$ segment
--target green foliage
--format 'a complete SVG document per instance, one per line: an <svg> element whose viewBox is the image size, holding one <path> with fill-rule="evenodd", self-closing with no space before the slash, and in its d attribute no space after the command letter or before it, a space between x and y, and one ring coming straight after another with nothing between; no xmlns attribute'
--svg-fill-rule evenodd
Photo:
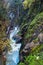
<svg viewBox="0 0 43 65"><path fill-rule="evenodd" d="M36 38L32 41L35 43L39 42L38 41L38 38Z"/></svg>
<svg viewBox="0 0 43 65"><path fill-rule="evenodd" d="M3 0L0 0L0 53L4 51L2 50L4 50L6 46L9 47L10 47L9 41L10 42L7 38L6 30L8 25L9 25L9 22L7 16L7 12L3 5Z"/></svg>
<svg viewBox="0 0 43 65"><path fill-rule="evenodd" d="M32 26L32 27L39 22L38 20L42 18L43 18L43 12L42 12L36 16L31 23L30 26Z"/></svg>
<svg viewBox="0 0 43 65"><path fill-rule="evenodd" d="M31 42L33 41L33 42L37 44L38 43L39 43L38 37L39 33L41 33L43 30L43 6L42 8L43 5L42 0L24 0L23 5L24 5L24 9L20 11L24 12L22 13L20 12L21 17L20 18L21 23L22 22L20 26L21 31L25 32L24 31L24 27L27 26L27 29L24 34L22 33L20 34L23 34L23 39L24 37L23 41L24 43L26 39L27 41L27 42L23 44L29 43L29 40L32 39ZM25 57L24 61L24 65L43 65L43 53L40 52L43 50L43 43L35 46L31 49L31 53L27 56ZM22 65L22 63L21 61L19 65ZM25 29L26 29L26 28L25 27ZM38 54L39 54L39 55L38 56Z"/></svg>
<svg viewBox="0 0 43 65"><path fill-rule="evenodd" d="M29 8L33 1L34 2L36 0L24 0L23 5L24 5L24 9L25 9Z"/></svg>
<svg viewBox="0 0 43 65"><path fill-rule="evenodd" d="M38 32L42 32L43 31L43 3L41 1L43 0L24 0L24 2L23 2L23 8L21 4L22 3L22 0L14 0L15 4L13 4L14 6L13 8L11 7L11 10L14 11L14 14L17 11L17 13L18 13L19 17L18 19L16 18L15 22L18 22L18 21L22 23L20 23L20 30L22 30L17 34L22 35L23 34L23 42L25 42L25 38L26 40L28 39L28 40L32 38L32 41L31 42L33 41L34 43L37 43L38 42L39 44L37 36L35 38L33 38L34 36L33 37L34 33L36 33L37 32L38 33ZM31 53L29 55L25 57L24 62L20 62L19 65L43 65L43 53L41 51L43 50L43 44L40 44L41 45L35 46L34 48L31 49ZM9 42L11 41L7 40L7 39L4 39L4 37L6 37L6 27L8 26L7 23L2 24L3 21L1 21L1 23L0 24L2 24L2 25L0 25L1 27L0 27L0 51L3 51L3 49L5 48L6 45L8 48L10 48ZM7 16L6 15L7 14L6 9L3 7L3 4L2 4L3 2L0 0L0 20L3 20L6 19ZM22 33L23 30L24 34ZM27 27L25 28L25 26ZM41 26L41 29L40 29ZM14 8L15 7L15 9ZM27 29L25 30L25 29ZM37 32L37 31L39 31ZM12 5L11 5L12 6ZM12 9L13 9L13 10ZM19 20L18 20L19 19ZM3 39L4 39L4 40ZM29 42L28 43L29 43ZM39 55L38 55L39 54Z"/></svg>
<svg viewBox="0 0 43 65"><path fill-rule="evenodd" d="M0 0L0 20L7 19L7 14L6 10L3 6L3 1Z"/></svg>
<svg viewBox="0 0 43 65"><path fill-rule="evenodd" d="M7 20L3 21L0 21L0 53L2 50L2 53L4 49L7 45L8 49L10 49L10 43L9 45L10 40L7 39L6 29L9 23L9 21L5 21Z"/></svg>
<svg viewBox="0 0 43 65"><path fill-rule="evenodd" d="M43 61L41 57L37 55L30 55L25 58L25 63L24 61L23 65L43 65ZM22 65L22 63L21 61L19 65Z"/></svg>
<svg viewBox="0 0 43 65"><path fill-rule="evenodd" d="M20 27L21 31L24 30L24 26L27 25L27 29L24 34L25 35L23 35L25 39L27 39L31 38L33 34L37 29L38 28L43 24L43 22L38 22L42 20L40 19L43 19L43 14L42 10L43 12L42 8L41 10L43 4L41 4L41 0L26 0L22 3L26 2L24 3L29 3L27 2L31 3L30 7L26 7L24 10L23 7L21 11L20 9L20 23L21 21ZM30 4L25 5L24 7L28 5ZM42 32L42 30L39 31ZM22 14L22 12L23 12L23 13ZM42 23L42 24L41 25L41 23ZM31 24L32 24L32 25L31 26ZM33 26L33 24L34 24L34 25ZM42 12L42 13L41 13L41 12Z"/></svg>
<svg viewBox="0 0 43 65"><path fill-rule="evenodd" d="M43 65L43 60L39 57L41 56L31 55L26 58L26 63L27 61L28 65Z"/></svg>
<svg viewBox="0 0 43 65"><path fill-rule="evenodd" d="M42 50L39 54L40 57L43 61L43 52Z"/></svg>
<svg viewBox="0 0 43 65"><path fill-rule="evenodd" d="M43 47L43 44L36 46L33 48L32 48L31 52L32 50L32 54L36 54L41 52L39 51L42 51Z"/></svg>
<svg viewBox="0 0 43 65"><path fill-rule="evenodd" d="M0 20L2 20L7 19L6 13L7 14L4 8L0 8Z"/></svg>
<svg viewBox="0 0 43 65"><path fill-rule="evenodd" d="M43 23L41 20L43 20L43 12L37 15L36 16L30 24L25 35L25 38L29 38L32 37L33 33L34 35L35 30L37 30L39 26L41 26Z"/></svg>
<svg viewBox="0 0 43 65"><path fill-rule="evenodd" d="M21 62L20 61L19 65L25 65L25 63Z"/></svg>

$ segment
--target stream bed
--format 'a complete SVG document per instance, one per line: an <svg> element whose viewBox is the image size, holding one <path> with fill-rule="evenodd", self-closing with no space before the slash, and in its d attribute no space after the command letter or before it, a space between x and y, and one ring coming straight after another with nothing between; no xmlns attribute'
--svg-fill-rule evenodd
<svg viewBox="0 0 43 65"><path fill-rule="evenodd" d="M16 38L14 41L13 36L15 36L19 31L19 30L16 26L15 28L10 34L10 40L11 50L7 52L9 53L6 54L6 60L7 58L6 63L6 65L17 65L19 61L19 52L21 47L21 43L17 43L16 45Z"/></svg>

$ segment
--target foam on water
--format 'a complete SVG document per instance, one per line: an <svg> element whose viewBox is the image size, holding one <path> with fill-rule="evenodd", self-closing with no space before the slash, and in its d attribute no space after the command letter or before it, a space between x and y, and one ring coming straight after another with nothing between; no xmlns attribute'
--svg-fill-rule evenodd
<svg viewBox="0 0 43 65"><path fill-rule="evenodd" d="M18 33L19 31L18 27L15 27L15 29L11 31L10 36L10 41L11 39L10 44L12 49L11 50L10 52L9 50L6 56L7 60L6 62L6 65L17 65L19 61L19 52L21 45L21 43L16 44L16 39L15 41L12 37Z"/></svg>

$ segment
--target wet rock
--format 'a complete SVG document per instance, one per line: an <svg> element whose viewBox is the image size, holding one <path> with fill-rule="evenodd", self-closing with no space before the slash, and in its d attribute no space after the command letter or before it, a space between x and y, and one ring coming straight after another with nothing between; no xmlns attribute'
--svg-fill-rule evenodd
<svg viewBox="0 0 43 65"><path fill-rule="evenodd" d="M20 43L22 39L22 37L18 35L17 35L12 38L17 41L16 42L16 43Z"/></svg>
<svg viewBox="0 0 43 65"><path fill-rule="evenodd" d="M27 43L22 51L22 54L25 55L26 54L27 56L30 52L31 48L29 47L31 47L35 44L33 43Z"/></svg>
<svg viewBox="0 0 43 65"><path fill-rule="evenodd" d="M22 51L23 56L24 55L28 55L31 51L32 47L33 49L34 47L39 45L39 41L38 43L34 43L33 41L31 42L26 44L23 50Z"/></svg>
<svg viewBox="0 0 43 65"><path fill-rule="evenodd" d="M42 43L43 43L43 33L40 33L38 36L39 42Z"/></svg>
<svg viewBox="0 0 43 65"><path fill-rule="evenodd" d="M21 53L20 57L20 61L23 62L24 60L23 56L22 55Z"/></svg>

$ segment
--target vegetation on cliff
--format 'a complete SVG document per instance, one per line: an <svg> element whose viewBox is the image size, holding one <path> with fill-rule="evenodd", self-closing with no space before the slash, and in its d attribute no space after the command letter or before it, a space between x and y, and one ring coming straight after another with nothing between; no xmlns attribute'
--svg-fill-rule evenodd
<svg viewBox="0 0 43 65"><path fill-rule="evenodd" d="M15 20L12 22L16 22L15 23L20 25L18 25L20 28L20 32L17 34L22 37L22 41L21 39L22 42L22 46L20 52L21 57L20 55L20 61L19 65L43 65L43 0L24 0L21 4L21 1L19 0L19 1L15 3L16 4L11 7L10 5L10 9L9 7L8 12L11 8L11 11L13 11L15 15ZM0 52L1 54L6 47L6 45L8 49L10 47L8 38L7 37L6 31L8 27L9 23L9 21L7 17L7 13L6 8L3 7L3 2L0 0Z"/></svg>
<svg viewBox="0 0 43 65"><path fill-rule="evenodd" d="M43 49L43 7L42 6L43 6L43 3L42 3L43 2L42 0L24 0L23 4L24 8L22 12L23 14L21 16L20 20L22 20L22 22L21 25L20 25L21 31L18 33L21 34L23 38L22 44L23 43L22 46L23 46L23 48L21 51L24 60L22 61L22 58L21 61L19 65L36 65L37 64L37 65L43 65L43 60L42 59L43 56L41 55L41 52L43 54L42 48ZM40 57L40 54L42 57ZM23 13L24 12L24 13ZM29 49L30 49L30 50Z"/></svg>
<svg viewBox="0 0 43 65"><path fill-rule="evenodd" d="M7 12L5 8L3 6L3 2L4 1L0 0L0 53L1 55L4 49L5 51L6 46L9 46L9 39L8 41L6 31L9 24L9 22L7 16Z"/></svg>

